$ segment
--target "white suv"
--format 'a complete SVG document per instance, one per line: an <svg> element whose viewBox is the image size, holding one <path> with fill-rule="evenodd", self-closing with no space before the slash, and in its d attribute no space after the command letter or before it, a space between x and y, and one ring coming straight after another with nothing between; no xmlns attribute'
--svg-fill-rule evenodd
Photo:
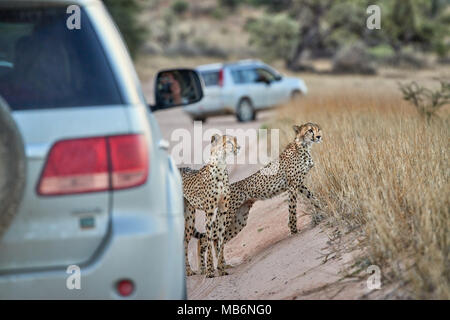
<svg viewBox="0 0 450 320"><path fill-rule="evenodd" d="M302 79L283 76L271 67L257 60L244 60L233 63L223 63L203 65L196 68L203 78L205 86L205 98L198 103L187 106L183 109L195 120L205 120L207 117L220 114L236 114L238 120L244 122L254 120L258 111L276 106L293 98L307 93L307 87Z"/></svg>
<svg viewBox="0 0 450 320"><path fill-rule="evenodd" d="M186 297L183 237L184 231L184 214L181 177L167 150L168 144L164 141L152 111L201 100L201 78L192 70L165 70L156 77L155 93L157 105L149 109L128 53L114 24L100 0L0 0L0 299L97 299L118 298L153 299L178 299ZM66 25L69 5L78 5L81 29L68 29Z"/></svg>

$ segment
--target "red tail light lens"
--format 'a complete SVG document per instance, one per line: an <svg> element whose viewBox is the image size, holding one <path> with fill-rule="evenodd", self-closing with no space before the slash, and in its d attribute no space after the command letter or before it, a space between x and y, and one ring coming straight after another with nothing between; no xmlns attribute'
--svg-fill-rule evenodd
<svg viewBox="0 0 450 320"><path fill-rule="evenodd" d="M83 193L120 189L134 187L145 183L148 175L148 153L145 138L141 135L126 135L122 136L87 138L59 141L51 149L37 188L38 195L57 195Z"/></svg>
<svg viewBox="0 0 450 320"><path fill-rule="evenodd" d="M221 88L224 84L224 70L222 69L220 69L219 74L219 79L218 83L220 87L221 85Z"/></svg>
<svg viewBox="0 0 450 320"><path fill-rule="evenodd" d="M109 143L112 168L112 189L120 189L127 188L143 184L146 181L148 173L148 157L145 139L142 135L130 135L126 136L109 137Z"/></svg>
<svg viewBox="0 0 450 320"><path fill-rule="evenodd" d="M38 193L44 195L50 195L74 193L108 190L109 185L108 162L106 140L103 138L90 138L88 139L70 140L57 142L50 151L48 159L39 184Z"/></svg>

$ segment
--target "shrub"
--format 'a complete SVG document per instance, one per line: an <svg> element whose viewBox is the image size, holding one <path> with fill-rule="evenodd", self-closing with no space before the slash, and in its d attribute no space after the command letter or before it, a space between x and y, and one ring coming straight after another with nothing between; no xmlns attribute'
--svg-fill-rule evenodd
<svg viewBox="0 0 450 320"><path fill-rule="evenodd" d="M241 0L219 0L219 4L222 6L229 7L227 8L234 9L239 5L240 1Z"/></svg>
<svg viewBox="0 0 450 320"><path fill-rule="evenodd" d="M348 73L371 74L376 74L376 69L364 44L358 42L353 44L348 45L339 50L333 60L333 72L338 73Z"/></svg>
<svg viewBox="0 0 450 320"><path fill-rule="evenodd" d="M189 3L183 0L176 0L172 5L172 9L175 14L180 15L181 15L187 12L189 8Z"/></svg>
<svg viewBox="0 0 450 320"><path fill-rule="evenodd" d="M104 0L104 2L122 34L132 57L135 58L140 48L143 44L149 32L148 28L141 23L139 21L138 17L142 8L142 4L137 0Z"/></svg>
<svg viewBox="0 0 450 320"><path fill-rule="evenodd" d="M395 55L395 51L393 50L391 46L385 44L381 44L376 46L375 46L368 49L368 52L372 57L378 61L385 62L391 62Z"/></svg>
<svg viewBox="0 0 450 320"><path fill-rule="evenodd" d="M217 7L212 10L211 14L215 19L219 20L223 20L226 16L226 10L225 10L221 7Z"/></svg>
<svg viewBox="0 0 450 320"><path fill-rule="evenodd" d="M249 41L251 45L255 45L260 51L263 56L268 60L279 59L283 59L287 60L291 55L291 53L298 40L298 34L299 26L297 21L284 14L277 14L275 15L265 15L258 19L252 19L248 20L245 27L250 35Z"/></svg>

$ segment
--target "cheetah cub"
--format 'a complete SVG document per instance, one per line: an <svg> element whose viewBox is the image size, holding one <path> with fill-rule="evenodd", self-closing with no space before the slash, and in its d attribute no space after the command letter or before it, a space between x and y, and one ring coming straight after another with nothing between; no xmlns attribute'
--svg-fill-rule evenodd
<svg viewBox="0 0 450 320"><path fill-rule="evenodd" d="M206 214L206 243L205 248L207 251L207 277L214 277L214 268L212 254L212 228L214 212L217 207L217 219L222 220L221 216L226 217L228 208L229 188L229 184L228 173L226 167L226 156L232 154L237 155L239 148L236 137L225 135L221 136L216 134L211 139L211 151L210 158L206 165L199 170L195 170L188 168L180 168L180 172L182 176L185 205L185 250L186 274L190 276L194 274L190 267L188 259L188 244L195 231L195 209L204 210Z"/></svg>
<svg viewBox="0 0 450 320"><path fill-rule="evenodd" d="M296 125L292 126L296 134L294 142L289 143L278 159L270 163L249 177L231 184L228 212L228 218L225 231L214 223L213 228L213 238L218 256L218 270L225 269L223 250L220 246L219 241L223 245L236 236L246 225L249 211L255 201L268 199L286 191L289 195L289 220L288 225L292 234L297 233L297 219L296 215L297 197L298 192L304 194L312 203L316 209L321 209L317 200L304 184L305 177L314 165L310 151L313 143L320 143L322 139L321 129L317 124L307 123L300 126ZM200 249L198 258L201 265L202 272L204 272L204 266L203 253L205 249L204 234L196 233L195 236L200 239L199 244Z"/></svg>

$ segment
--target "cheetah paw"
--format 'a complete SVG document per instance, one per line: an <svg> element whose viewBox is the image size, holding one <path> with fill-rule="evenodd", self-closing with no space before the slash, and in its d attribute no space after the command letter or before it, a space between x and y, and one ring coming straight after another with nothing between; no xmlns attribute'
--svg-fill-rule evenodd
<svg viewBox="0 0 450 320"><path fill-rule="evenodd" d="M192 276L196 274L194 271L190 270L186 270L186 276Z"/></svg>
<svg viewBox="0 0 450 320"><path fill-rule="evenodd" d="M224 270L223 270L219 270L219 276L225 276L230 274L226 271Z"/></svg>

